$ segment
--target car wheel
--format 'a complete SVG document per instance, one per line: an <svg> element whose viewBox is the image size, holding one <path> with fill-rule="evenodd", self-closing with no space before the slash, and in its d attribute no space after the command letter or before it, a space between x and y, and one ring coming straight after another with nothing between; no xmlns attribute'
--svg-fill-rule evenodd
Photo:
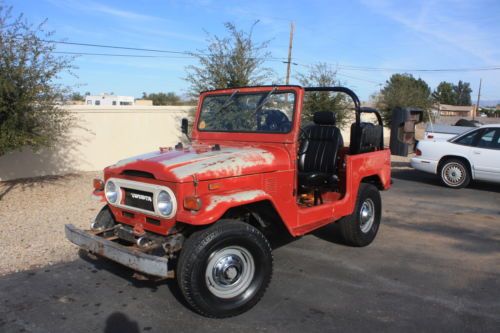
<svg viewBox="0 0 500 333"><path fill-rule="evenodd" d="M444 162L440 169L440 175L442 183L447 186L453 188L463 188L467 186L470 182L470 173L468 167L462 160L456 159L449 159Z"/></svg>
<svg viewBox="0 0 500 333"><path fill-rule="evenodd" d="M273 259L269 242L261 232L249 224L234 220L221 220L209 228L196 232L189 237L184 244L179 258L176 275L179 286L186 300L193 309L204 316L217 318L228 317L240 314L248 310L256 304L263 295L271 279Z"/></svg>
<svg viewBox="0 0 500 333"><path fill-rule="evenodd" d="M361 247L369 245L376 237L379 227L381 219L381 199L379 190L374 185L361 183L358 192L357 200L354 212L350 215L343 218L339 221L341 235L346 243L352 246Z"/></svg>

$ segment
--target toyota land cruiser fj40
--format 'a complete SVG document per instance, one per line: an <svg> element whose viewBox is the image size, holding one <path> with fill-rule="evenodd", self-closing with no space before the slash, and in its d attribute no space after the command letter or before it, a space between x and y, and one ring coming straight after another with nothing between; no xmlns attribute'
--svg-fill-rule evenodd
<svg viewBox="0 0 500 333"><path fill-rule="evenodd" d="M189 305L200 314L211 317L226 317L239 314L249 309L259 301L271 280L273 261L268 235L271 231L286 232L295 237L303 235L335 221L346 243L360 247L372 243L379 229L382 211L380 192L391 187L390 151L384 147L382 120L377 110L362 107L355 93L345 87L305 87L291 85L248 87L201 92L189 144L166 148L120 161L104 169L104 179L94 179L94 195L106 203L86 232L70 224L65 227L66 236L72 242L88 252L110 259L147 275L163 278L176 278L181 291ZM304 94L309 93L346 93L352 100L349 108L355 111L355 122L351 125L350 146L345 146L334 112L315 112L312 124L301 124L301 114L304 104ZM378 120L377 124L361 122L361 113L373 113ZM182 119L182 132L187 135L188 121Z"/></svg>

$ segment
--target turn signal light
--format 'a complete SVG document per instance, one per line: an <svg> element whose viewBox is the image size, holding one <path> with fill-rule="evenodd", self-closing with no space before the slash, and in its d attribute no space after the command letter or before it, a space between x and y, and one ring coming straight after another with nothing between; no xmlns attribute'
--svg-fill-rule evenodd
<svg viewBox="0 0 500 333"><path fill-rule="evenodd" d="M216 190L221 188L221 183L212 183L208 185L208 189L211 190Z"/></svg>
<svg viewBox="0 0 500 333"><path fill-rule="evenodd" d="M422 154L421 150L417 149L416 148L415 154L416 152L416 156L421 156Z"/></svg>
<svg viewBox="0 0 500 333"><path fill-rule="evenodd" d="M184 198L184 207L185 209L197 211L201 209L201 204L202 206L201 200L199 197L195 196L188 196Z"/></svg>
<svg viewBox="0 0 500 333"><path fill-rule="evenodd" d="M104 181L100 179L96 178L94 179L93 180L93 187L96 191L100 191L104 190Z"/></svg>

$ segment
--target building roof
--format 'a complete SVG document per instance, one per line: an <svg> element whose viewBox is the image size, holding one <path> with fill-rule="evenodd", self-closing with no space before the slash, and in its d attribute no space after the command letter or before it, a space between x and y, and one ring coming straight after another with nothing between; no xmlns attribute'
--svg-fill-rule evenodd
<svg viewBox="0 0 500 333"><path fill-rule="evenodd" d="M439 106L439 110L441 111L460 112L470 112L474 110L474 106L460 106L454 105L440 104Z"/></svg>

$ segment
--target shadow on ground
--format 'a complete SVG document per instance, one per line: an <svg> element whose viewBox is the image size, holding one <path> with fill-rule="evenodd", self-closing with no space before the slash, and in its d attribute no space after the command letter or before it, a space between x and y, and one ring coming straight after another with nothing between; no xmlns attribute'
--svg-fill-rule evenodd
<svg viewBox="0 0 500 333"><path fill-rule="evenodd" d="M396 170L392 169L392 178L402 180L431 185L442 187L445 186L441 184L437 175L422 172L417 170L411 169L404 169ZM472 181L467 188L476 190L492 192L496 193L500 193L500 185L495 183L491 183L479 181Z"/></svg>
<svg viewBox="0 0 500 333"><path fill-rule="evenodd" d="M42 187L48 185L64 185L68 180L80 177L82 176L78 174L74 173L72 174L47 176L31 178L26 178L0 182L0 201L11 191L16 188L20 188L24 190L37 187Z"/></svg>

